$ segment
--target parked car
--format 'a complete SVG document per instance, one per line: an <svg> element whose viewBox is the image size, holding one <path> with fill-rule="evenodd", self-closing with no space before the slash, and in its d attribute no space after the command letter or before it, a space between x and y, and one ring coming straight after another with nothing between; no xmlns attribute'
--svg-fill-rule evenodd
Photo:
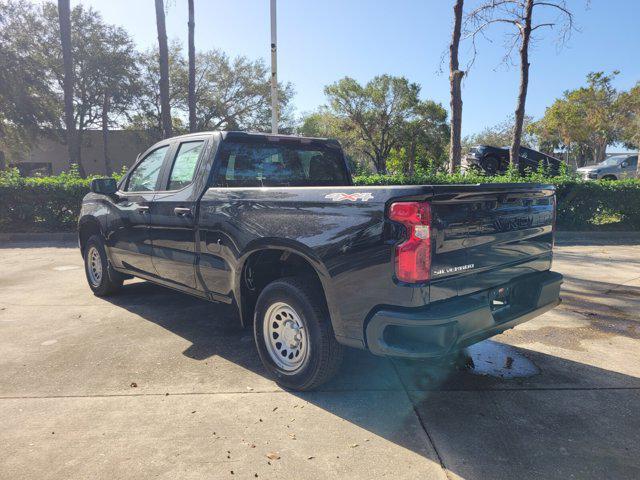
<svg viewBox="0 0 640 480"><path fill-rule="evenodd" d="M586 180L595 180L599 179L608 180L615 180L629 178L637 178L638 155L616 155L608 158L599 164L579 168L575 171Z"/></svg>
<svg viewBox="0 0 640 480"><path fill-rule="evenodd" d="M480 145L470 149L468 154L462 161L462 169L465 171L474 169L490 175L505 173L508 168L510 155L509 151L509 147L497 147L485 145ZM556 158L526 147L521 147L520 152L519 169L522 174L528 169L536 171L541 163L546 167L551 175L558 175L562 161Z"/></svg>
<svg viewBox="0 0 640 480"><path fill-rule="evenodd" d="M344 345L364 349L379 355L413 358L442 357L546 312L558 304L562 275L550 271L554 238L555 194L553 186L533 184L354 186L340 145L333 140L233 132L213 132L186 135L161 141L144 153L118 184L112 178L92 180L90 193L83 200L79 221L79 243L90 288L99 296L115 294L131 275L205 299L235 305L242 325L253 326L255 345L266 368L284 387L307 391L327 381L339 368Z"/></svg>

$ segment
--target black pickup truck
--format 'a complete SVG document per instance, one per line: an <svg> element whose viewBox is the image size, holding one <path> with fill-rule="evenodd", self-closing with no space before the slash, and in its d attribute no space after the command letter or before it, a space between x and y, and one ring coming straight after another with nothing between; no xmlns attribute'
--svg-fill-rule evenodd
<svg viewBox="0 0 640 480"><path fill-rule="evenodd" d="M115 294L131 275L205 299L236 305L242 325L252 325L258 352L268 371L286 388L310 390L329 379L339 368L344 345L370 350L373 354L414 358L442 357L541 314L558 305L562 275L550 271L554 239L555 193L552 186L529 184L375 186L354 186L340 145L333 140L233 132L208 132L162 140L143 154L118 184L112 179L95 179L82 205L79 221L79 245L85 261L88 284L97 296Z"/></svg>
<svg viewBox="0 0 640 480"><path fill-rule="evenodd" d="M463 157L461 166L463 171L472 170L483 172L488 175L504 174L508 170L510 159L509 147L498 147L486 145L479 145L470 149L467 155ZM518 167L519 172L523 174L528 170L536 172L542 164L549 175L555 176L559 174L561 170L562 161L556 158L526 147L520 147L520 153Z"/></svg>

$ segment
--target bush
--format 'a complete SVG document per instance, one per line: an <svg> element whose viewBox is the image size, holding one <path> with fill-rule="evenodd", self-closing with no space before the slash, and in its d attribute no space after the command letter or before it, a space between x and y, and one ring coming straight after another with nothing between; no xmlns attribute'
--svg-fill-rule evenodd
<svg viewBox="0 0 640 480"><path fill-rule="evenodd" d="M353 177L357 185L457 184L529 182L549 184L556 186L557 202L557 227L561 230L599 230L603 231L622 230L640 230L640 180L633 179L616 181L601 180L597 181L585 181L565 173L556 177L546 177L543 172L533 172L523 177L512 171L504 175L489 177L478 174L449 174L438 172L421 174L411 178L401 175L365 175Z"/></svg>
<svg viewBox="0 0 640 480"><path fill-rule="evenodd" d="M640 180L606 181L584 181L566 174L556 177L546 177L543 172L533 172L523 177L512 171L502 176L488 177L478 174L463 175L429 171L422 171L410 178L402 175L361 175L354 177L356 185L453 184L528 182L551 184L556 185L558 202L557 223L560 230L640 230ZM51 177L22 178L15 169L0 172L0 232L47 232L75 230L82 199L89 190L90 179L81 179L75 171Z"/></svg>

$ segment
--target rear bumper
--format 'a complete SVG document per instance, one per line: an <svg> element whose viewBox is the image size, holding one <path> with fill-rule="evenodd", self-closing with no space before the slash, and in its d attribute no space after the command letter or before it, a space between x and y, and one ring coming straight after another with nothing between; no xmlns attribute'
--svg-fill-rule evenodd
<svg viewBox="0 0 640 480"><path fill-rule="evenodd" d="M524 276L501 287L506 287L511 290L510 305L500 310L492 310L490 303L490 294L494 288L469 295L435 303L420 309L399 309L387 308L377 311L368 322L366 329L367 348L374 354L399 357L418 358L430 358L444 356L451 352L493 336L542 314L558 305L560 301L559 293L563 278L559 273L548 271Z"/></svg>

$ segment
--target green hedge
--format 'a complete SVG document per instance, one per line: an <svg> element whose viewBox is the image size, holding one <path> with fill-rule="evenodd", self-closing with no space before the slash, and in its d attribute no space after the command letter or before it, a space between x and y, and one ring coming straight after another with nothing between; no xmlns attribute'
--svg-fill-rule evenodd
<svg viewBox="0 0 640 480"><path fill-rule="evenodd" d="M454 184L529 182L551 184L556 187L557 197L557 227L561 230L585 231L589 230L608 231L633 231L640 230L640 180L600 181L585 181L569 175L564 175L557 177L549 177L536 173L523 176L512 174L490 177L478 175L469 175L436 173L407 177L399 175L376 175L358 176L353 179L360 185L447 184Z"/></svg>
<svg viewBox="0 0 640 480"><path fill-rule="evenodd" d="M63 174L58 176L25 178L21 177L14 171L0 173L0 232L38 232L71 231L75 229L82 199L89 191L90 179L83 179L74 174Z"/></svg>
<svg viewBox="0 0 640 480"><path fill-rule="evenodd" d="M557 223L560 230L640 230L640 180L608 181L595 181L585 182L567 175L551 178L537 172L524 177L511 173L502 176L490 177L469 175L434 173L423 173L412 177L397 175L374 175L358 176L353 179L359 185L443 184L462 183L475 183L534 182L554 184L557 188L558 208ZM82 179L74 172L51 177L33 178L21 178L15 169L0 173L0 232L40 232L71 231L75 229L82 198L89 190L90 179Z"/></svg>

